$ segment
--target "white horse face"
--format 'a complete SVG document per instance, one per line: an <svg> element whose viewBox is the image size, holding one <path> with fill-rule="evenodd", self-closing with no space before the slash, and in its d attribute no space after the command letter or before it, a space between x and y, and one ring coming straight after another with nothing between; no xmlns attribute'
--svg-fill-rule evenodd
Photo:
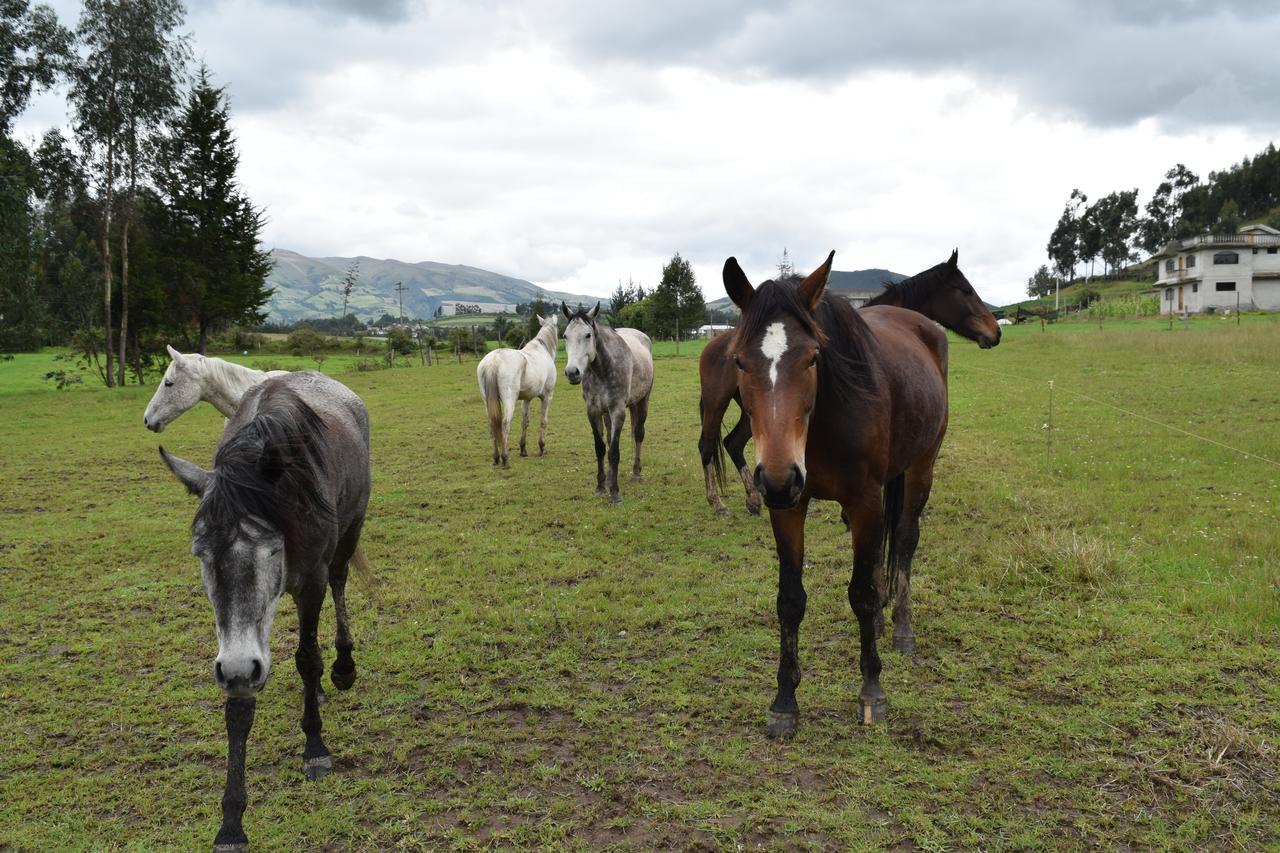
<svg viewBox="0 0 1280 853"><path fill-rule="evenodd" d="M277 531L251 517L240 521L231 541L216 548L207 547L197 534L192 551L201 558L203 586L213 607L219 648L214 667L215 682L231 698L246 698L256 695L266 683L271 664L270 641L271 627L279 600L285 589L286 574L283 537Z"/></svg>
<svg viewBox="0 0 1280 853"><path fill-rule="evenodd" d="M160 384L144 412L144 426L158 434L173 420L196 405L202 397L202 387L200 375L200 355L183 355L171 346L167 350L172 358Z"/></svg>

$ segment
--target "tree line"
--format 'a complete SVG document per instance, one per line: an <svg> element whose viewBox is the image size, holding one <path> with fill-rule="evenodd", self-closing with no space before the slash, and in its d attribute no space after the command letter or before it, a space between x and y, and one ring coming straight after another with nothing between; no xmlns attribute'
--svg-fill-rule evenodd
<svg viewBox="0 0 1280 853"><path fill-rule="evenodd" d="M236 177L239 159L226 89L215 85L206 66L192 70L189 37L180 31L186 17L182 0L85 0L74 30L62 25L49 7L24 0L0 0L0 291L0 352L69 343L108 386L140 380L169 339L204 353L211 334L231 325L261 323L270 290L264 285L272 261L258 248L264 217L241 190ZM65 91L71 118L70 134L54 127L30 148L14 137L11 129L36 92L52 88Z"/></svg>
<svg viewBox="0 0 1280 853"><path fill-rule="evenodd" d="M1102 262L1104 272L1114 271L1139 258L1139 250L1152 255L1173 240L1204 233L1233 234L1246 221L1259 221L1280 229L1280 153L1272 143L1260 153L1220 172L1210 172L1205 181L1180 162L1167 171L1140 213L1137 189L1112 192L1089 205L1087 196L1078 189L1073 189L1045 248L1052 267L1042 266L1028 281L1028 296L1041 296L1050 293L1058 280L1073 281L1080 265Z"/></svg>

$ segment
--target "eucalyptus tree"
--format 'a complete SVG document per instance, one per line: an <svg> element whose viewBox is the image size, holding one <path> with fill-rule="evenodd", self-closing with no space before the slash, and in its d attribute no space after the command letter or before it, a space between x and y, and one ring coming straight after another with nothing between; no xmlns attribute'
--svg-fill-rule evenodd
<svg viewBox="0 0 1280 853"><path fill-rule="evenodd" d="M121 244L121 307L117 380L123 385L128 334L129 231L133 215L133 203L152 142L179 102L179 89L190 53L186 37L177 33L186 18L182 0L85 0L76 32L80 53L69 92L75 132L100 184L103 202L100 240L103 263L104 328L107 357L107 384L112 385L112 224L118 184L124 181Z"/></svg>

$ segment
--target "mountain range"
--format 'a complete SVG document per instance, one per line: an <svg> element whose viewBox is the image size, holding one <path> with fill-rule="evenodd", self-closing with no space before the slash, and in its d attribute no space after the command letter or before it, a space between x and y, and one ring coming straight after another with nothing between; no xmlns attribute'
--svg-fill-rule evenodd
<svg viewBox="0 0 1280 853"><path fill-rule="evenodd" d="M531 282L469 266L426 261L416 263L367 257L309 257L283 248L270 251L274 263L266 284L275 291L266 305L271 322L292 323L303 319L340 316L342 309L342 281L348 270L358 263L358 281L348 300L347 311L369 321L385 314L400 315L400 295L396 285L403 284L403 311L407 317L430 318L444 301L517 304L531 302L538 293L551 302L594 304L598 297L542 289ZM834 291L878 291L885 281L898 282L907 276L884 269L868 269L853 271L832 271L828 287ZM712 309L735 309L726 296L707 304Z"/></svg>
<svg viewBox="0 0 1280 853"><path fill-rule="evenodd" d="M400 296L396 285L403 284L403 310L407 317L430 318L442 302L455 301L521 304L529 302L540 292L547 301L593 304L597 297L544 290L528 281L468 266L427 261L412 263L391 259L336 257L311 258L282 248L270 251L274 263L266 284L275 290L266 307L272 322L291 323L306 318L337 317L343 312L342 279L353 263L358 263L358 281L349 298L347 311L365 320L375 319L386 313L399 316Z"/></svg>

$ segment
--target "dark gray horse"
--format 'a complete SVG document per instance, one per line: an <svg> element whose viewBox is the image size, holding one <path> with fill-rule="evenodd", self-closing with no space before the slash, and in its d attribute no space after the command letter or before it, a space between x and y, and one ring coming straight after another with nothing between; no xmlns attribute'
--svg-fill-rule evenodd
<svg viewBox="0 0 1280 853"><path fill-rule="evenodd" d="M632 480L639 481L641 471L641 448L654 373L650 338L639 330L627 328L616 329L596 322L600 304L589 311L580 308L572 313L562 301L562 311L569 321L564 333L567 355L565 374L571 384L581 384L589 421L593 432L597 459L597 496L606 495L603 461L607 445L609 462L608 493L611 503L621 503L617 474L620 457L619 441L628 407L631 411L635 452Z"/></svg>
<svg viewBox="0 0 1280 853"><path fill-rule="evenodd" d="M294 658L303 682L304 775L313 780L331 772L331 757L321 737L320 699L323 664L317 640L317 625L327 586L332 590L337 618L336 659L330 678L341 691L355 683L353 648L345 597L349 561L365 569L358 545L370 491L369 420L363 401L343 385L318 373L298 373L269 379L247 392L217 446L212 472L160 450L163 460L191 493L201 498L192 528L193 553L201 559L203 584L214 611L219 649L214 665L214 681L225 691L228 761L222 823L214 843L217 850L248 849L241 822L246 803L244 776L245 747L258 695L270 671L270 627L281 594L290 592L299 611L299 645Z"/></svg>

